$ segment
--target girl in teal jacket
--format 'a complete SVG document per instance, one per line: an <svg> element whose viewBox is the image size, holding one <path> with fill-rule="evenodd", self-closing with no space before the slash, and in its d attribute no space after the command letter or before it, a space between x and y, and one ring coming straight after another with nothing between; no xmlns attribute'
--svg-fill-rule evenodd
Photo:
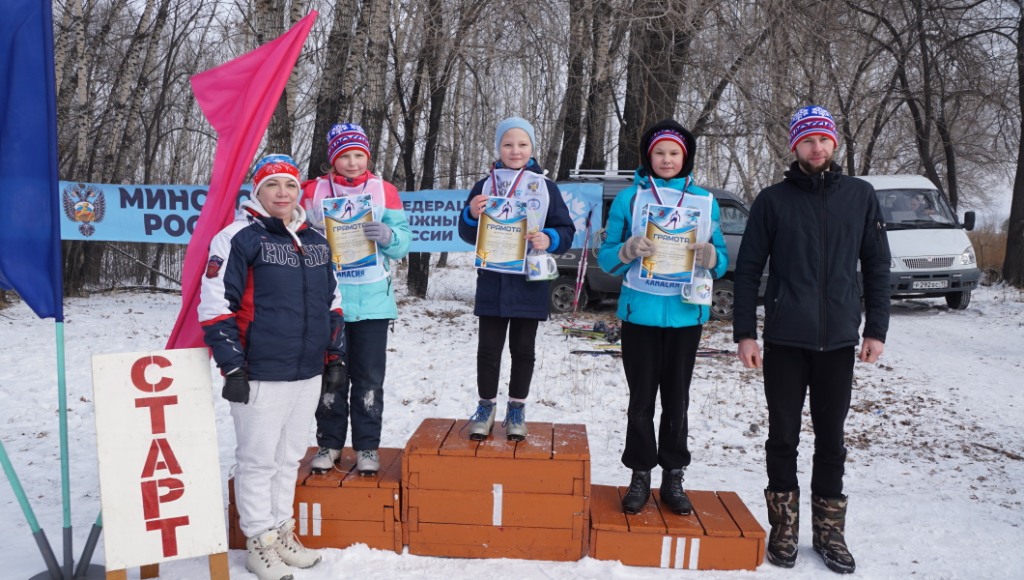
<svg viewBox="0 0 1024 580"><path fill-rule="evenodd" d="M368 138L359 124L334 124L327 136L331 172L304 184L303 205L312 224L323 231L325 224L323 204L324 199L369 196L373 219L361 225L364 238L377 244L377 265L337 272L346 325L346 339L356 347L347 352L346 366L348 378L335 393L325 389L316 412L318 452L311 462L312 471L321 473L331 469L345 445L347 432L351 421L352 445L357 461L356 468L363 475L375 475L380 468L378 450L382 430L383 394L389 325L398 315L390 269L391 260L401 260L409 253L411 233L397 189L368 170L370 151Z"/></svg>
<svg viewBox="0 0 1024 580"><path fill-rule="evenodd" d="M598 253L599 266L607 273L625 276L616 312L622 321L622 360L630 394L627 415L626 443L621 462L633 471L630 488L622 500L623 512L635 514L643 509L650 494L651 471L657 464L662 467L661 503L676 513L687 514L693 509L683 489L683 472L691 459L687 442L689 389L703 325L709 318L709 307L683 302L681 282L653 279L644 272L642 259L654 256L655 243L644 234L648 205L683 207L685 194L710 198L711 238L690 244L695 264L705 269L714 278L719 278L726 272L728 260L726 245L720 229L718 204L709 192L692 184L690 179L697 143L692 134L673 120L656 123L641 138L642 167L636 171L635 185L620 192L612 203L606 227L607 236ZM655 401L660 391L662 410L657 438L654 429Z"/></svg>

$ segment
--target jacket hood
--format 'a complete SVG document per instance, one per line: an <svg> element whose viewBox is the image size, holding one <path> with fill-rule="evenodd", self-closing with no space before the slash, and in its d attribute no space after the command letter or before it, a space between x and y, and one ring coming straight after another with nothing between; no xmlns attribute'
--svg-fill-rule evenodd
<svg viewBox="0 0 1024 580"><path fill-rule="evenodd" d="M650 159L647 153L647 144L655 132L665 129L671 129L681 134L686 142L687 155L680 172L673 178L680 178L689 176L693 168L697 150L695 137L690 132L677 122L670 119L665 119L648 128L641 137L639 150L641 161L641 169L645 175L653 175L653 172Z"/></svg>

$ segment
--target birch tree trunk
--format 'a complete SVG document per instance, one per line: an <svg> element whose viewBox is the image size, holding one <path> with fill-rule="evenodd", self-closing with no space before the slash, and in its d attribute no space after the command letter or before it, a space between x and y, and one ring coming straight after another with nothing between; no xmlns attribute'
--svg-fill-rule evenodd
<svg viewBox="0 0 1024 580"><path fill-rule="evenodd" d="M569 178L570 170L575 168L581 142L581 129L584 106L584 85L585 81L584 66L588 55L586 38L593 14L593 0L569 2L570 33L569 42L569 59L567 71L566 88L561 111L559 116L561 121L561 140L553 140L556 146L561 141L560 155L556 148L554 158L546 161L545 167L554 169L555 160L559 159L555 180L565 180Z"/></svg>
<svg viewBox="0 0 1024 580"><path fill-rule="evenodd" d="M581 169L605 169L607 165L606 145L608 125L613 94L612 77L615 56L625 35L627 19L614 17L619 12L614 12L609 0L594 0L591 40L593 55L584 121L585 135L584 154L580 165Z"/></svg>
<svg viewBox="0 0 1024 580"><path fill-rule="evenodd" d="M290 79L276 106L267 129L266 142L266 153L278 153L291 154L292 150L291 136L292 125L289 112L290 87L292 83ZM284 0L256 0L255 4L256 38L256 47L261 46L277 38L283 33L284 11Z"/></svg>
<svg viewBox="0 0 1024 580"><path fill-rule="evenodd" d="M390 0L368 0L363 9L369 12L365 63L366 62L364 80L365 88L362 113L359 120L366 131L370 143L372 160L378 159L383 139L383 131L388 105L386 96L388 59L388 16L391 6Z"/></svg>
<svg viewBox="0 0 1024 580"><path fill-rule="evenodd" d="M307 176L311 178L325 173L329 168L329 161L327 157L326 137L331 126L341 120L343 93L343 80L352 51L352 30L359 13L359 0L342 0L334 6L334 16L326 45L324 49L325 54L318 92L313 133L314 143L311 150Z"/></svg>

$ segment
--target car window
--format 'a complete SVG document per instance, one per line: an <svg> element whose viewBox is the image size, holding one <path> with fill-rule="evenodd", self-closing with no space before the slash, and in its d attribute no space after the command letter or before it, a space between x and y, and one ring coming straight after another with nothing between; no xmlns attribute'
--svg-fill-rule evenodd
<svg viewBox="0 0 1024 580"><path fill-rule="evenodd" d="M916 189L891 189L876 191L888 229L900 229L931 228L945 226L955 226L957 222L955 215L936 190Z"/></svg>
<svg viewBox="0 0 1024 580"><path fill-rule="evenodd" d="M747 221L747 213L737 206L723 203L720 207L720 224L723 234L742 235L745 229Z"/></svg>

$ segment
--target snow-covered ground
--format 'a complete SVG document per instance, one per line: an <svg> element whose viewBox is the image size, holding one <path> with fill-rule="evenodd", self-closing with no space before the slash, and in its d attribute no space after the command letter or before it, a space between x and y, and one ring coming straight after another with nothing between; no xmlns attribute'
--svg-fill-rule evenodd
<svg viewBox="0 0 1024 580"><path fill-rule="evenodd" d="M1024 293L1007 287L978 289L968 311L949 311L941 300L895 301L886 352L879 364L857 364L853 406L847 426L848 449L846 488L850 501L847 537L861 578L1020 578L1024 571L1024 329ZM466 418L475 406L476 319L472 314L474 274L465 255L453 255L452 268L433 269L428 300L400 297L401 315L390 337L382 447L402 447L424 417ZM61 560L61 508L54 321L38 319L21 303L0 311L0 435L39 520ZM72 507L76 558L99 511L90 355L162 349L180 306L177 296L118 292L65 302ZM759 371L744 370L734 356L699 359L691 391L690 434L693 462L686 474L686 487L737 491L765 528L763 446L767 426ZM571 355L569 350L592 346L586 339L563 337L557 319L541 324L528 420L586 424L589 433L593 484L626 485L630 474L620 463L628 394L618 358ZM574 563L429 558L357 547L324 551L325 560L313 569L295 571L296 580L327 578L562 578L815 578L832 577L811 548L809 502L805 500L800 555L795 570L783 570L764 563L756 572L695 572L632 567L588 558ZM0 518L8 533L0 544L0 578L24 579L46 569L7 481L0 481ZM233 463L234 436L226 403L218 397L215 402L223 480ZM171 562L161 566L161 578L190 580L208 577L204 559ZM730 325L714 323L705 326L705 346L732 349ZM800 458L802 486L809 488L810 427L808 418ZM614 307L600 306L579 316L585 321L614 320ZM246 579L243 551L230 552L231 576ZM93 561L103 563L102 541Z"/></svg>

